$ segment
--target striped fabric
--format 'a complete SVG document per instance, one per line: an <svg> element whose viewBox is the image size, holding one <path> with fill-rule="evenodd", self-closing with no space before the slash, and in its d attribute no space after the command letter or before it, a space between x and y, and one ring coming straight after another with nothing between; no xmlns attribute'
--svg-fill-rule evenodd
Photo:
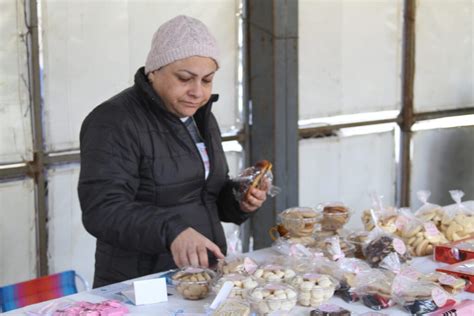
<svg viewBox="0 0 474 316"><path fill-rule="evenodd" d="M75 282L75 271L71 270L27 281L5 286L0 288L0 312L4 312L52 299L72 294L77 293L77 290Z"/></svg>

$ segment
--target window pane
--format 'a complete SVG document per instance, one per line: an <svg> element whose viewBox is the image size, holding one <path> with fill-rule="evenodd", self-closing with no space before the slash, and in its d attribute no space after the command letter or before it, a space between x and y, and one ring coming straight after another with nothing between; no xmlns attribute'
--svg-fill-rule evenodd
<svg viewBox="0 0 474 316"><path fill-rule="evenodd" d="M299 197L300 205L313 207L322 202L341 201L347 204L354 212L347 227L352 228L362 226L361 217L362 211L371 206L370 193L375 191L379 194L384 196L384 203L393 205L395 200L395 171L394 136L393 132L387 132L360 136L342 137L332 137L304 140L299 141Z"/></svg>
<svg viewBox="0 0 474 316"><path fill-rule="evenodd" d="M299 104L299 119L303 119L356 113L398 109L400 105L401 47L403 9L402 0L352 1L300 0L299 5Z"/></svg>
<svg viewBox="0 0 474 316"><path fill-rule="evenodd" d="M451 1L439 0L426 0L417 2L416 33L416 61L414 102L417 112L472 107L474 102L473 92L474 88L474 65L473 61L474 53L474 43L473 39L474 25L474 2L470 0L455 0Z"/></svg>
<svg viewBox="0 0 474 316"><path fill-rule="evenodd" d="M144 64L149 49L152 36L158 26L175 15L186 14L203 20L208 26L219 42L222 64L214 80L214 92L222 94L214 109L223 131L237 124L237 32L236 0L214 1L210 0L188 1L163 0L157 1L129 1L125 0L107 1L57 1L47 0L43 4L44 51L45 117L47 150L54 151L79 147L78 136L82 120L94 107L132 84L134 75L137 69Z"/></svg>
<svg viewBox="0 0 474 316"><path fill-rule="evenodd" d="M48 228L48 243L49 272L52 273L73 269L84 277L92 286L93 275L94 269L95 239L84 229L81 218L81 213L77 191L77 186L79 174L79 166L74 164L69 167L64 167L48 170L48 187L49 191L48 200L49 205Z"/></svg>
<svg viewBox="0 0 474 316"><path fill-rule="evenodd" d="M459 189L465 192L464 200L474 200L474 127L463 127L461 128L453 128L419 131L414 133L413 140L412 177L411 175L411 205L416 208L420 206L421 202L417 199L416 192L419 190L431 190L430 202L445 205L454 203L449 194L448 190Z"/></svg>
<svg viewBox="0 0 474 316"><path fill-rule="evenodd" d="M28 160L32 160L32 143L28 85L27 50L26 51L27 31L24 18L24 9L23 5L24 1L8 0L4 0L0 2L0 37L2 40L2 45L0 45L0 75L1 79L0 90L0 164Z"/></svg>
<svg viewBox="0 0 474 316"><path fill-rule="evenodd" d="M36 246L35 223L34 188L34 182L30 179L26 180L0 183L0 218L3 218L0 222L0 286L23 281L36 277Z"/></svg>

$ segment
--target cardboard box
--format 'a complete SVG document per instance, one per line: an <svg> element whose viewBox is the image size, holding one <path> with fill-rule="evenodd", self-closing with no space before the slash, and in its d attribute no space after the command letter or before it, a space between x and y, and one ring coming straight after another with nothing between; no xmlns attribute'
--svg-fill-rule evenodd
<svg viewBox="0 0 474 316"><path fill-rule="evenodd" d="M436 246L434 252L434 260L447 263L455 263L470 259L474 259L474 238L472 235L471 237L454 242L446 244Z"/></svg>

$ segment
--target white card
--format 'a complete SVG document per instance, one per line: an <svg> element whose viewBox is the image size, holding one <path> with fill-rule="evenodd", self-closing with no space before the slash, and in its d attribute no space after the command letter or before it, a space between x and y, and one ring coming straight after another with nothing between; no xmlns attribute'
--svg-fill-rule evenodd
<svg viewBox="0 0 474 316"><path fill-rule="evenodd" d="M153 279L143 280L133 282L132 289L122 292L125 296L131 300L135 305L141 305L159 303L168 301L168 296L166 282L166 278L157 278Z"/></svg>

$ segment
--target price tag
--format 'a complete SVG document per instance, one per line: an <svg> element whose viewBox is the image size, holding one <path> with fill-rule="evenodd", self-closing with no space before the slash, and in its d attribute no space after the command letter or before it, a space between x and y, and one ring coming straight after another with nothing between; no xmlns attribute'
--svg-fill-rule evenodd
<svg viewBox="0 0 474 316"><path fill-rule="evenodd" d="M394 238L393 241L393 246L396 252L400 254L400 255L404 255L406 252L406 246L403 241L397 238Z"/></svg>
<svg viewBox="0 0 474 316"><path fill-rule="evenodd" d="M403 230L405 226L406 226L408 222L408 218L404 216L398 216L396 220L395 225L396 226L398 230Z"/></svg>
<svg viewBox="0 0 474 316"><path fill-rule="evenodd" d="M444 285L446 285L453 286L457 284L457 279L454 277L450 275L443 275L439 278L439 282Z"/></svg>
<svg viewBox="0 0 474 316"><path fill-rule="evenodd" d="M436 226L431 222L427 222L423 224L427 235L431 237L435 237L439 235L440 233Z"/></svg>
<svg viewBox="0 0 474 316"><path fill-rule="evenodd" d="M441 307L445 305L448 299L448 295L442 290L441 289L436 287L437 288L433 288L432 293L431 292L433 300L438 307Z"/></svg>

